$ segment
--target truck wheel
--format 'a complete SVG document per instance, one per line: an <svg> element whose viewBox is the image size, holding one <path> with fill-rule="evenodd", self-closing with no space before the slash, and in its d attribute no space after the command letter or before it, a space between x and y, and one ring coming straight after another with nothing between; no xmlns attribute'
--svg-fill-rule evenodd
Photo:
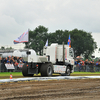
<svg viewBox="0 0 100 100"><path fill-rule="evenodd" d="M52 64L50 63L46 64L42 64L40 71L41 72L41 76L52 76L53 71Z"/></svg>
<svg viewBox="0 0 100 100"><path fill-rule="evenodd" d="M66 69L66 73L61 73L61 76L70 76L70 68L69 65Z"/></svg>
<svg viewBox="0 0 100 100"><path fill-rule="evenodd" d="M35 74L28 74L28 67L26 65L28 64L24 64L22 68L22 72L23 76L27 77L25 76L31 77Z"/></svg>
<svg viewBox="0 0 100 100"><path fill-rule="evenodd" d="M26 65L26 63L25 63L22 68L22 72L23 76L28 76L28 69Z"/></svg>
<svg viewBox="0 0 100 100"><path fill-rule="evenodd" d="M66 69L66 76L70 76L70 68L69 65Z"/></svg>
<svg viewBox="0 0 100 100"><path fill-rule="evenodd" d="M25 63L22 68L22 72L23 76L26 76L24 77L28 76L32 77L34 75L32 74L28 74L28 67L26 65L28 64Z"/></svg>

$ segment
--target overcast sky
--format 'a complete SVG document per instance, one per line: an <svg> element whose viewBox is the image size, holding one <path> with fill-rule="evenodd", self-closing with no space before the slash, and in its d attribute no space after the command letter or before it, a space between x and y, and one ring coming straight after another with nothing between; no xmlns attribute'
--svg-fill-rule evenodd
<svg viewBox="0 0 100 100"><path fill-rule="evenodd" d="M28 29L34 30L34 29L40 25L42 25L48 28L50 30L47 32L53 32L59 29L66 30L72 30L76 28L79 30L83 30L87 32L91 32L93 35L93 37L97 43L100 48L100 45L100 4L100 0L0 0L0 45L4 46L7 45L14 45L13 42L13 40L20 36L24 32Z"/></svg>

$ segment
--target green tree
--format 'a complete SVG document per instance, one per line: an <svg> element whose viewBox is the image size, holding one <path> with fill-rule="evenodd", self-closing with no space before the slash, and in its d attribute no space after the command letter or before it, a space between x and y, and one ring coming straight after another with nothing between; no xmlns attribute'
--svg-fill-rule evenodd
<svg viewBox="0 0 100 100"><path fill-rule="evenodd" d="M5 50L5 47L1 46L0 50L1 48L1 50Z"/></svg>
<svg viewBox="0 0 100 100"><path fill-rule="evenodd" d="M62 44L63 41L66 45L68 41L68 32L70 31L66 30L65 31L61 30L56 30L55 32L51 33L49 33L49 38L48 36L49 42L49 46L51 43L55 43Z"/></svg>
<svg viewBox="0 0 100 100"><path fill-rule="evenodd" d="M12 47L8 47L4 50L9 50L14 49Z"/></svg>
<svg viewBox="0 0 100 100"><path fill-rule="evenodd" d="M75 29L69 32L69 33L71 36L71 44L74 50L75 57L81 55L81 54L84 55L85 59L86 58L90 57L92 53L93 53L95 48L97 48L96 42L94 42L94 38L93 40L91 33L86 32L82 30Z"/></svg>
<svg viewBox="0 0 100 100"><path fill-rule="evenodd" d="M6 48L2 46L1 46L0 50L9 50L14 49L12 47L8 47Z"/></svg>

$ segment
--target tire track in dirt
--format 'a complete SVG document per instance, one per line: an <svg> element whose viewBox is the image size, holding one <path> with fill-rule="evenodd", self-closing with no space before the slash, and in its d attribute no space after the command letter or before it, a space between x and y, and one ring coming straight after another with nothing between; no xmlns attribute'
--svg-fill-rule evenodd
<svg viewBox="0 0 100 100"><path fill-rule="evenodd" d="M100 96L99 97L100 93L100 79L84 79L80 80L59 80L43 81L38 81L22 82L18 82L6 83L2 83L0 86L0 100L71 100L69 99L74 100L78 100L76 99L81 100L81 99L84 100L97 100L95 99L100 100L98 99Z"/></svg>

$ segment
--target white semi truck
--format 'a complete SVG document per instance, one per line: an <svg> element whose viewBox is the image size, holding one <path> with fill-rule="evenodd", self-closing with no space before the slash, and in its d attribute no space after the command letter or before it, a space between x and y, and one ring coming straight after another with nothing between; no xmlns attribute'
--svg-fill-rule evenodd
<svg viewBox="0 0 100 100"><path fill-rule="evenodd" d="M43 51L43 56L40 56L36 55L35 50L33 53L31 50L27 51L27 57L26 57L23 59L27 62L23 65L22 70L23 77L24 76L33 76L35 74L41 73L41 76L52 76L53 73L58 73L62 75L66 75L68 76L73 72L74 60L74 55L73 48L69 48L69 46L68 45L64 45L64 42L62 45L58 45L58 43L52 43L51 45L46 47L47 46L44 46Z"/></svg>

